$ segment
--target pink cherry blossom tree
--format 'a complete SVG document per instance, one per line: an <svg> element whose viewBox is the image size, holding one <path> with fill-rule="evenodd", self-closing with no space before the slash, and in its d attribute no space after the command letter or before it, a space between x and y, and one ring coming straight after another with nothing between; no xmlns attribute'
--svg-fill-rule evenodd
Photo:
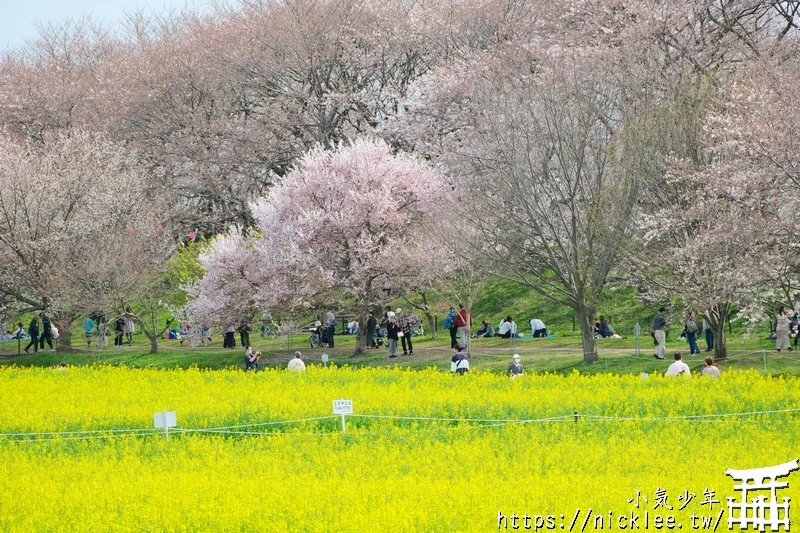
<svg viewBox="0 0 800 533"><path fill-rule="evenodd" d="M246 238L239 231L219 238L201 258L207 273L196 287L198 299L193 306L210 317L222 315L244 301L269 307L280 302L299 310L313 304L320 296L334 290L344 291L354 299L356 312L363 324L368 311L405 291L415 272L407 267L413 256L426 253L417 228L436 214L438 202L446 193L440 176L421 161L407 155L393 154L383 141L359 139L348 145L341 144L331 151L319 147L306 154L282 183L252 206L258 223L257 231ZM363 353L365 338L363 331L359 334L356 351Z"/></svg>

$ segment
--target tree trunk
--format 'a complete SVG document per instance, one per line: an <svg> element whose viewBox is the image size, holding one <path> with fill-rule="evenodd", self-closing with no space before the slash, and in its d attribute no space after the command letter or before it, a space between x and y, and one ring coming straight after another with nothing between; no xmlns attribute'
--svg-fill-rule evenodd
<svg viewBox="0 0 800 533"><path fill-rule="evenodd" d="M149 353L152 354L157 354L158 352L158 342L157 338L150 338L150 344L151 348Z"/></svg>
<svg viewBox="0 0 800 533"><path fill-rule="evenodd" d="M718 304L711 310L711 323L714 336L714 360L724 360L727 356L727 352L725 332L725 327L730 306L729 304Z"/></svg>
<svg viewBox="0 0 800 533"><path fill-rule="evenodd" d="M722 360L726 359L727 355L726 341L725 332L725 323L723 322L717 326L714 330L714 360Z"/></svg>
<svg viewBox="0 0 800 533"><path fill-rule="evenodd" d="M71 349L71 328L75 318L75 312L64 312L55 315L51 318L54 325L55 324L59 331L59 337L58 341L59 345L59 349Z"/></svg>
<svg viewBox="0 0 800 533"><path fill-rule="evenodd" d="M428 312L424 312L425 317L427 318L428 324L428 331L430 332L431 338L435 340L437 337L437 325L433 315Z"/></svg>
<svg viewBox="0 0 800 533"><path fill-rule="evenodd" d="M596 339L594 332L594 310L589 307L577 307L576 314L582 337L583 359L584 363L592 363L597 361L598 357Z"/></svg>
<svg viewBox="0 0 800 533"><path fill-rule="evenodd" d="M367 316L364 312L359 315L359 326L356 338L356 343L355 350L354 354L358 356L364 355L366 346L366 330Z"/></svg>

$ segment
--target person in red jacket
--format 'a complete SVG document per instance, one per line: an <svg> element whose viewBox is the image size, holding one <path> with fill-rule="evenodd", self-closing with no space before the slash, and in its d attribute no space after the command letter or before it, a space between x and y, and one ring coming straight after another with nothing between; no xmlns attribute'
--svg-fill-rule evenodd
<svg viewBox="0 0 800 533"><path fill-rule="evenodd" d="M469 338L469 330L472 326L473 320L471 315L468 316L468 313L463 304L459 304L459 310L454 319L453 323L458 329L461 341L460 344L462 348L466 348Z"/></svg>

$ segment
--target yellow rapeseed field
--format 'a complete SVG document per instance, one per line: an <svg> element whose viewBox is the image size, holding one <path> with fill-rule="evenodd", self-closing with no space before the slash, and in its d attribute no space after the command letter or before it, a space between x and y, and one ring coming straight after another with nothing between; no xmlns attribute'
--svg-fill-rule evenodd
<svg viewBox="0 0 800 533"><path fill-rule="evenodd" d="M65 370L2 368L0 377L0 529L7 531L501 531L514 529L565 532L642 530L727 531L734 513L726 498L742 499L726 471L784 464L800 456L798 379L762 377L754 373L728 373L718 380L599 375L527 375L513 381L493 373L475 373L461 377L435 371L311 367L305 373L178 370L137 370L114 367L73 367ZM800 514L800 472L793 472L776 495L793 499L792 516ZM152 429L154 412L176 411L178 424L168 438ZM333 399L352 399L354 410L342 432L340 417L331 416Z"/></svg>

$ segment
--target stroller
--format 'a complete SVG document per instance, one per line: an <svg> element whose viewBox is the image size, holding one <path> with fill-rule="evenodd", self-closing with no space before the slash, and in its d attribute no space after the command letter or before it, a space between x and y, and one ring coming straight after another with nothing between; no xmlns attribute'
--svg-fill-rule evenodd
<svg viewBox="0 0 800 533"><path fill-rule="evenodd" d="M326 328L322 327L321 321L316 321L310 329L311 333L308 340L311 348L328 347L329 345L329 340L327 336Z"/></svg>
<svg viewBox="0 0 800 533"><path fill-rule="evenodd" d="M387 335L387 331L385 327L377 327L375 333L374 338L375 346L379 348L384 346L386 341L385 340Z"/></svg>

